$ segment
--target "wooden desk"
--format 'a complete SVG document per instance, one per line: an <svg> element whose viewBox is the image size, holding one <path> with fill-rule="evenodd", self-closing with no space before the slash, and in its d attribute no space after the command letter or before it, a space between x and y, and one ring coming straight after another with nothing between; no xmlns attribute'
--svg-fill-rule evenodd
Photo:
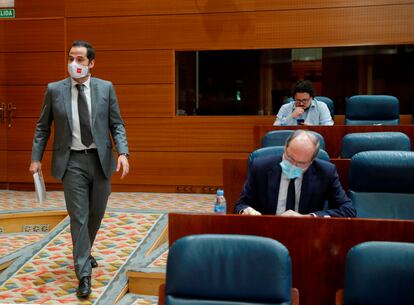
<svg viewBox="0 0 414 305"><path fill-rule="evenodd" d="M414 145L414 125L382 125L378 126L374 125L361 126L347 125L321 126L278 126L258 125L253 128L254 146L256 149L261 147L261 138L268 132L274 130L308 129L320 133L324 138L326 146L326 150L331 158L339 158L341 150L342 137L349 133L366 132L381 132L388 131L405 133L410 139L413 151Z"/></svg>
<svg viewBox="0 0 414 305"><path fill-rule="evenodd" d="M335 292L343 286L344 268L346 254L350 248L359 243L372 240L381 241L391 241L414 242L414 221L389 220L322 218L302 218L271 216L210 215L178 214L169 214L169 241L170 245L176 240L187 235L212 233L223 234L242 234L263 236L273 238L284 244L288 249L292 259L293 287L299 289L300 305L330 305L335 304Z"/></svg>
<svg viewBox="0 0 414 305"><path fill-rule="evenodd" d="M244 181L245 183L247 172L247 158L240 158L236 159L223 159L223 187L225 195L227 202L227 213L232 215L233 211L235 202L239 197L243 189ZM348 190L348 182L350 159L331 159L331 162L337 166L338 174L342 185L345 190Z"/></svg>

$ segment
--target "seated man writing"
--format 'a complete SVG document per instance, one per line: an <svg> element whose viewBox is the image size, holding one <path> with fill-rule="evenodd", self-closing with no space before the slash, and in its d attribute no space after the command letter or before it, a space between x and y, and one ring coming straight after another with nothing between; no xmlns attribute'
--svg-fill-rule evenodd
<svg viewBox="0 0 414 305"><path fill-rule="evenodd" d="M257 215L265 214L270 215L329 217L356 217L356 211L341 185L335 165L331 163L316 158L319 151L319 140L312 132L303 130L296 130L286 141L283 157L279 156L268 156L255 159L252 163L240 198L236 203L234 212L238 214ZM323 211L326 200L329 204L329 209Z"/></svg>
<svg viewBox="0 0 414 305"><path fill-rule="evenodd" d="M283 125L333 125L334 123L326 103L314 99L315 95L315 92L311 82L306 80L297 83L293 89L292 95L295 100L281 106L273 126Z"/></svg>

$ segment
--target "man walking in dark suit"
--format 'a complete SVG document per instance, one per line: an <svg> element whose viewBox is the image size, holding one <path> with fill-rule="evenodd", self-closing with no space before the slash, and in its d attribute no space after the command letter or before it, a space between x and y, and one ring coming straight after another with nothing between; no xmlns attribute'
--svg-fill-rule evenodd
<svg viewBox="0 0 414 305"><path fill-rule="evenodd" d="M77 297L86 298L91 294L91 268L99 266L90 252L105 212L107 201L111 191L111 176L114 170L118 171L122 169L121 179L125 177L129 171L128 156L129 152L125 128L120 112L116 95L112 83L91 76L90 71L95 65L95 52L92 46L86 41L74 41L68 53L68 70L70 77L60 81L49 84L46 91L39 119L36 126L34 136L31 161L29 172L41 172L41 162L51 131L52 121L54 125L54 132L52 162L52 175L63 182L66 205L70 219L74 263L76 275L79 281L77 292ZM119 155L116 163L113 151L111 137L114 142Z"/></svg>
<svg viewBox="0 0 414 305"><path fill-rule="evenodd" d="M296 130L286 141L283 157L277 156L264 157L255 159L250 167L248 177L241 195L235 206L235 214L258 215L264 214L271 215L329 217L356 217L355 209L341 186L335 165L331 163L316 158L319 151L319 140L312 132L303 130ZM329 209L323 210L326 200L329 204Z"/></svg>

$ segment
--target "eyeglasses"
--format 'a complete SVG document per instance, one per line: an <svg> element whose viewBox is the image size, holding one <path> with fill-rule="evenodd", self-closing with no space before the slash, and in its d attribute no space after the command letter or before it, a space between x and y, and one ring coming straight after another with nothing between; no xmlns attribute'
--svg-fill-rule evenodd
<svg viewBox="0 0 414 305"><path fill-rule="evenodd" d="M285 149L284 155L287 160L294 165L297 166L304 168L308 166L313 161L313 157L310 161L298 161L293 158L293 157L288 154L286 150Z"/></svg>
<svg viewBox="0 0 414 305"><path fill-rule="evenodd" d="M297 103L304 104L309 103L307 102L311 99L309 98L307 99L295 99L296 104Z"/></svg>

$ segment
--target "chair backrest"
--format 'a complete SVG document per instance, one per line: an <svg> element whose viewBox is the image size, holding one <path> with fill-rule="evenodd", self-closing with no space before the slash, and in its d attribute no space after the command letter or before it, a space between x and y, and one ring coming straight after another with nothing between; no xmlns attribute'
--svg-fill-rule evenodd
<svg viewBox="0 0 414 305"><path fill-rule="evenodd" d="M390 242L377 242L373 241L359 244L350 249L346 258L344 288L344 300L343 305L355 305L359 304L370 305L412 304L413 300L414 276L414 243Z"/></svg>
<svg viewBox="0 0 414 305"><path fill-rule="evenodd" d="M327 106L330 112L332 118L334 118L334 103L332 99L328 97L324 96L315 96L314 99L321 102L324 102ZM287 99L286 98L285 103L287 103L295 100L291 97Z"/></svg>
<svg viewBox="0 0 414 305"><path fill-rule="evenodd" d="M274 130L266 133L262 138L261 143L261 147L278 146L284 146L287 139L295 130ZM320 147L321 149L325 149L325 142L323 137L320 133L312 131L319 139L320 143Z"/></svg>
<svg viewBox="0 0 414 305"><path fill-rule="evenodd" d="M260 148L254 151L249 155L247 168L249 169L253 161L257 158L261 157L276 156L274 155L279 156L283 155L284 150L284 146L269 146L271 147L266 147ZM325 150L321 149L320 148L317 158L327 161L330 161L330 158L328 154Z"/></svg>
<svg viewBox="0 0 414 305"><path fill-rule="evenodd" d="M324 96L315 96L315 99L318 101L324 102L327 106L330 112L332 119L334 118L334 103L332 99L328 97Z"/></svg>
<svg viewBox="0 0 414 305"><path fill-rule="evenodd" d="M345 125L398 125L399 123L399 101L396 97L387 95L358 95L350 97L346 101Z"/></svg>
<svg viewBox="0 0 414 305"><path fill-rule="evenodd" d="M367 133L351 133L344 136L342 140L341 155L342 158L350 158L354 155L359 152L365 151L380 150L411 151L411 145L409 137L405 134L400 132L369 132Z"/></svg>
<svg viewBox="0 0 414 305"><path fill-rule="evenodd" d="M194 305L221 304L241 305L254 304L285 305L290 304L291 300L292 277L291 272L291 261L288 251L284 245L272 239L258 236L234 235L208 234L204 235L195 235L184 237L176 241L170 248L167 261L165 296L165 305L177 305L190 304Z"/></svg>
<svg viewBox="0 0 414 305"><path fill-rule="evenodd" d="M357 217L366 218L414 219L414 152L400 151L368 151L358 153L353 156L350 162L349 185L349 195L351 200L357 211Z"/></svg>

